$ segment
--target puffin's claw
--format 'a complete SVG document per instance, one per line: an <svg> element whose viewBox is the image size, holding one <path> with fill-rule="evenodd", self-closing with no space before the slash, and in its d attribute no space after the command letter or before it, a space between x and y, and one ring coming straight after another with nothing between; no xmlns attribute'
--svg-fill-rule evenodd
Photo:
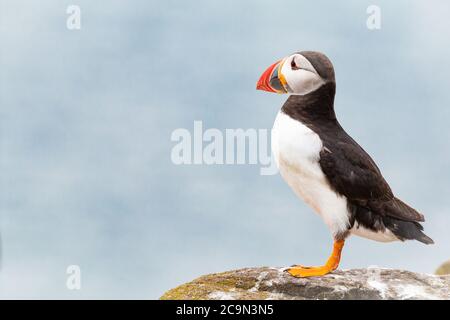
<svg viewBox="0 0 450 320"><path fill-rule="evenodd" d="M301 268L308 269L315 268L317 267L309 266L305 266L297 264L294 264L292 265L284 271L288 271L291 268Z"/></svg>

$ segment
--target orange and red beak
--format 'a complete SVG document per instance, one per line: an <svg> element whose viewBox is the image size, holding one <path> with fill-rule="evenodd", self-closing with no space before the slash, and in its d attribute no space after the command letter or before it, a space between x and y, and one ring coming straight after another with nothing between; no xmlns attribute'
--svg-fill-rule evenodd
<svg viewBox="0 0 450 320"><path fill-rule="evenodd" d="M271 92L282 94L288 92L287 88L287 84L285 79L281 71L285 59L276 62L264 71L257 83L256 89Z"/></svg>

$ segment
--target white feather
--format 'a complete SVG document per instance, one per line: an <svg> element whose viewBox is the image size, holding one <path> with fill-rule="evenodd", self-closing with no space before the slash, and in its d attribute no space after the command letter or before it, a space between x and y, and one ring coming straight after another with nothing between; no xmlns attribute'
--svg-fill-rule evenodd
<svg viewBox="0 0 450 320"><path fill-rule="evenodd" d="M370 239L375 241L384 242L390 242L399 240L390 230L386 229L382 232L375 232L362 226L360 226L356 221L352 229L350 230L351 234Z"/></svg>
<svg viewBox="0 0 450 320"><path fill-rule="evenodd" d="M347 205L347 200L345 196L341 196L332 190L319 164L320 155L323 145L321 140L318 135L300 122L293 119L280 111L277 116L272 132L272 148L277 165L283 178L296 194L312 207L315 212L319 214L334 235L345 232L349 226L349 215Z"/></svg>

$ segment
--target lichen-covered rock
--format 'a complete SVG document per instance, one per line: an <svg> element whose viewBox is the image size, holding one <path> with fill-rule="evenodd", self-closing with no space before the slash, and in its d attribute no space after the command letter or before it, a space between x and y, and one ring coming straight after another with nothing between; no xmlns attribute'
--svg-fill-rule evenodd
<svg viewBox="0 0 450 320"><path fill-rule="evenodd" d="M194 300L244 300L281 299L279 300L302 299L450 299L450 276L441 276L415 273L408 271L377 268L359 269L340 271L321 277L305 278L295 278L291 276L282 268L260 267L262 268L248 268L203 276L166 292L161 298L167 300L177 300L181 299Z"/></svg>
<svg viewBox="0 0 450 320"><path fill-rule="evenodd" d="M450 275L450 260L444 263L437 269L435 273L438 275Z"/></svg>

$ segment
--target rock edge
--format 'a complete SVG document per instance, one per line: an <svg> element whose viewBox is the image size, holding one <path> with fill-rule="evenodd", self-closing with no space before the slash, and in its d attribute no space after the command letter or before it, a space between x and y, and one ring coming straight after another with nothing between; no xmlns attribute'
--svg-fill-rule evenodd
<svg viewBox="0 0 450 320"><path fill-rule="evenodd" d="M167 291L160 299L167 300L297 300L347 299L354 300L368 299L372 300L413 299L433 299L446 300L450 299L450 275L444 276L417 273L401 270L377 268L355 269L343 271L339 270L323 277L303 278L295 278L286 273L284 268L260 267L256 268L247 268L206 275Z"/></svg>

